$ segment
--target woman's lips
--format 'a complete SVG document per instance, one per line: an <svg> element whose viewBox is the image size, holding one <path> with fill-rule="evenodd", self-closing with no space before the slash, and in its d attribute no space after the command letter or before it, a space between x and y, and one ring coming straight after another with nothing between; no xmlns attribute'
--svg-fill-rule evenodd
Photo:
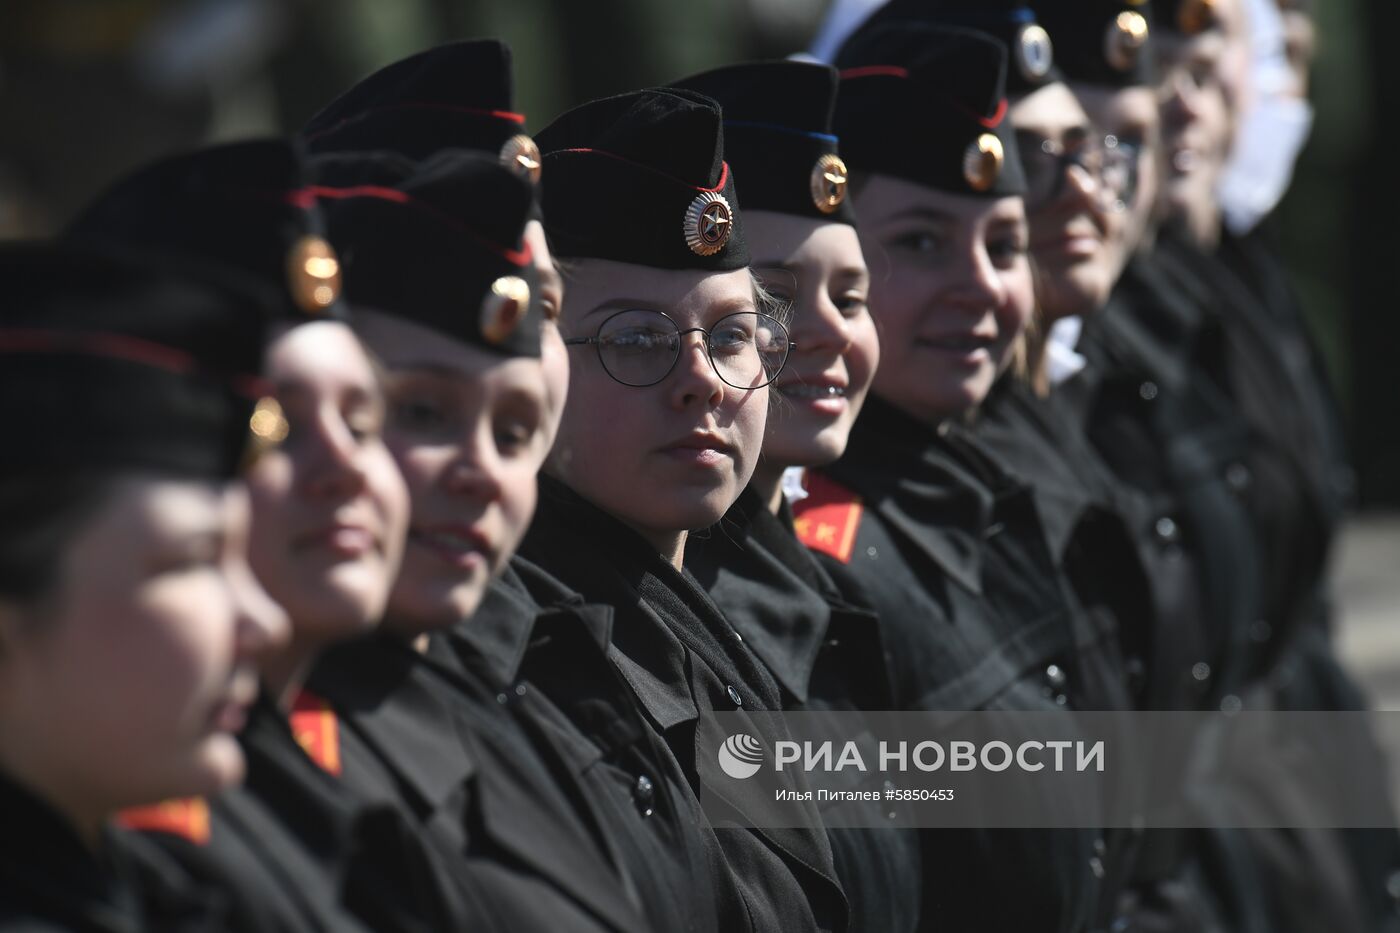
<svg viewBox="0 0 1400 933"><path fill-rule="evenodd" d="M734 452L732 445L716 435L706 433L693 435L663 447L659 451L666 457L682 464L710 469L718 468L731 460Z"/></svg>
<svg viewBox="0 0 1400 933"><path fill-rule="evenodd" d="M436 526L428 528L411 528L408 538L409 542L431 552L444 562L457 569L470 570L489 567L492 549L485 535L472 526Z"/></svg>
<svg viewBox="0 0 1400 933"><path fill-rule="evenodd" d="M990 361L992 348L995 344L995 338L990 336L970 333L950 334L916 339L915 343L922 348L937 352L945 360L952 363L973 366L978 366Z"/></svg>
<svg viewBox="0 0 1400 933"><path fill-rule="evenodd" d="M241 731L246 723L248 710L256 699L258 687L257 675L253 671L240 671L233 677L225 697L215 705L210 714L209 721L211 730L216 732L237 733Z"/></svg>
<svg viewBox="0 0 1400 933"><path fill-rule="evenodd" d="M298 550L324 550L339 558L353 560L379 548L379 539L366 525L350 522L338 522L331 525L297 536L294 540L294 547Z"/></svg>

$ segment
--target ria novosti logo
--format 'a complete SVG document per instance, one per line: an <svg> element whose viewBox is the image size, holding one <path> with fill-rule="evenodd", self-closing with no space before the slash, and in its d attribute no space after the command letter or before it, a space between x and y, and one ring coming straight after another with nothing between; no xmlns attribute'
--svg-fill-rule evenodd
<svg viewBox="0 0 1400 933"><path fill-rule="evenodd" d="M748 779L760 770L764 757L762 744L755 738L747 734L740 733L731 736L725 740L718 753L718 762L725 774L734 779Z"/></svg>

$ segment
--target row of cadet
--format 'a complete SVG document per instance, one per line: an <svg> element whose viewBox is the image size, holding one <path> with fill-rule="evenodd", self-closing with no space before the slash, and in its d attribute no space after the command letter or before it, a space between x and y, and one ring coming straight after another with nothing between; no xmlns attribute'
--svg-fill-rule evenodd
<svg viewBox="0 0 1400 933"><path fill-rule="evenodd" d="M118 181L53 241L0 246L0 408L11 433L0 460L0 930L518 931L1367 931L1397 929L1400 841L1392 831L1102 829L991 830L829 829L814 803L796 826L774 830L701 808L700 766L723 740L714 715L803 710L1362 710L1364 702L1330 647L1325 565L1348 492L1336 416L1300 315L1267 239L1225 228L1214 191L1244 105L1232 66L1241 30L1237 0L890 1L840 41L833 62L744 63L573 108L531 137L513 105L510 51L494 40L449 43L381 69L329 104L293 142L263 139L179 155ZM1367 736L1343 736L1359 795L1384 796L1380 755ZM1259 787L1261 811L1299 806L1289 772ZM746 732L781 741L783 717L754 715Z"/></svg>

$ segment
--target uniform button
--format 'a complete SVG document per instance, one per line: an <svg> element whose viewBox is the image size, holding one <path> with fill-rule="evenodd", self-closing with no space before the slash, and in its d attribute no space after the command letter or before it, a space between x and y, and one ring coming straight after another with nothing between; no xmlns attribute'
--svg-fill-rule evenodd
<svg viewBox="0 0 1400 933"><path fill-rule="evenodd" d="M506 704L509 699L508 695L504 693L498 693L496 697L498 703L502 704Z"/></svg>
<svg viewBox="0 0 1400 933"><path fill-rule="evenodd" d="M644 774L638 777L635 784L633 793L634 799L644 817L648 817L653 814L654 785L651 779Z"/></svg>
<svg viewBox="0 0 1400 933"><path fill-rule="evenodd" d="M1107 849L1105 841L1102 837L1094 839L1093 847L1097 856L1101 858L1106 855Z"/></svg>
<svg viewBox="0 0 1400 933"><path fill-rule="evenodd" d="M740 632L731 628L731 633L734 640L741 643L743 642L743 638Z"/></svg>
<svg viewBox="0 0 1400 933"><path fill-rule="evenodd" d="M1387 892L1392 899L1400 902L1400 871L1390 873L1385 883Z"/></svg>
<svg viewBox="0 0 1400 933"><path fill-rule="evenodd" d="M1235 462L1230 464L1225 471L1225 480L1228 487L1235 493L1244 493L1252 483L1252 473L1244 463Z"/></svg>
<svg viewBox="0 0 1400 933"><path fill-rule="evenodd" d="M1258 643L1262 643L1266 642L1271 638L1273 633L1271 624L1265 620L1257 620L1251 624L1249 632L1252 639Z"/></svg>
<svg viewBox="0 0 1400 933"><path fill-rule="evenodd" d="M873 560L877 559L878 553L876 546L868 546L866 550L866 554L869 559Z"/></svg>
<svg viewBox="0 0 1400 933"><path fill-rule="evenodd" d="M1063 669L1057 664L1051 664L1045 670L1045 679L1048 685L1057 690L1063 689L1067 682L1067 675Z"/></svg>
<svg viewBox="0 0 1400 933"><path fill-rule="evenodd" d="M1231 694L1222 698L1220 708L1222 712L1230 715L1240 712L1243 708L1243 704L1241 698L1235 695Z"/></svg>
<svg viewBox="0 0 1400 933"><path fill-rule="evenodd" d="M1155 382L1149 380L1142 383L1139 387L1139 396L1145 401L1152 401L1158 396L1158 387Z"/></svg>
<svg viewBox="0 0 1400 933"><path fill-rule="evenodd" d="M729 685L727 688L727 695L737 708L742 706L742 698L738 690L733 685Z"/></svg>
<svg viewBox="0 0 1400 933"><path fill-rule="evenodd" d="M1172 518L1164 516L1157 520L1154 526L1154 531L1161 544L1174 544L1179 540L1180 534L1178 526Z"/></svg>
<svg viewBox="0 0 1400 933"><path fill-rule="evenodd" d="M1105 869L1102 860L1097 856L1089 858L1089 864L1091 871L1096 879L1101 880L1105 877Z"/></svg>
<svg viewBox="0 0 1400 933"><path fill-rule="evenodd" d="M514 689L515 694L522 697L526 694L527 690L526 686L523 684L518 684Z"/></svg>
<svg viewBox="0 0 1400 933"><path fill-rule="evenodd" d="M1211 677L1211 666L1207 663L1203 661L1195 663L1191 670L1192 677L1199 682L1205 682Z"/></svg>

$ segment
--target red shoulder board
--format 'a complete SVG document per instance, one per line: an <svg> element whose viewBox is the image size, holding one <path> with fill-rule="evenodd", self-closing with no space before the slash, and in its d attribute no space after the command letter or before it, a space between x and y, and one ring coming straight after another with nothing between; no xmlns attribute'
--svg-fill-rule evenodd
<svg viewBox="0 0 1400 933"><path fill-rule="evenodd" d="M863 512L863 506L859 496L818 472L808 471L806 475L807 497L793 504L794 524L797 537L809 549L828 554L845 563L849 563Z"/></svg>
<svg viewBox="0 0 1400 933"><path fill-rule="evenodd" d="M147 832L160 832L183 838L197 845L206 845L210 836L210 816L207 800L201 797L173 799L149 806L126 809L117 814L116 821L119 825L131 830Z"/></svg>
<svg viewBox="0 0 1400 933"><path fill-rule="evenodd" d="M289 717L291 729L296 740L309 757L326 772L339 777L342 768L339 745L338 724L335 713L327 702L304 689L296 699Z"/></svg>

